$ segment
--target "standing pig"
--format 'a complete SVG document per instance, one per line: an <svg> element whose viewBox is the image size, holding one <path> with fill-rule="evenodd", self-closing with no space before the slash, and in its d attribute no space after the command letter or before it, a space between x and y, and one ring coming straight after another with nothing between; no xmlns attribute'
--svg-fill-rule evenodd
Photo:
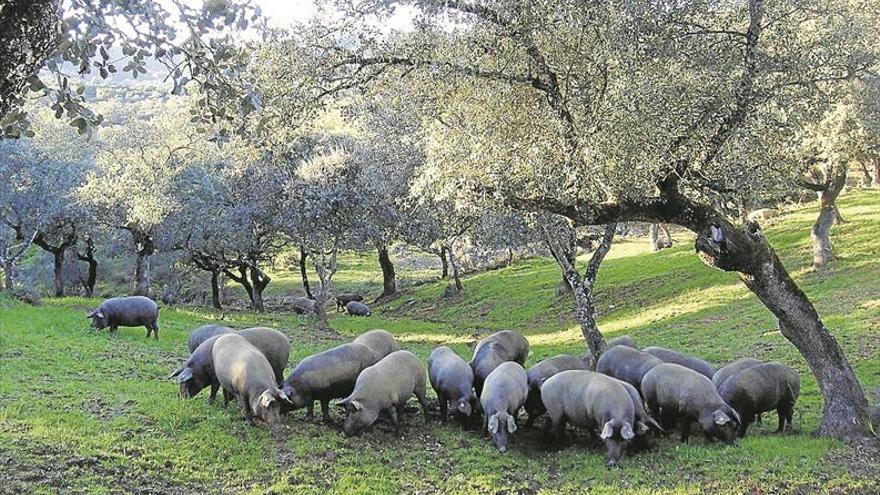
<svg viewBox="0 0 880 495"><path fill-rule="evenodd" d="M486 378L480 397L481 406L484 413L484 430L489 433L497 449L501 452L506 452L510 434L516 433L517 427L515 420L520 409L524 405L528 395L527 373L520 363L512 361L506 361L497 366Z"/></svg>
<svg viewBox="0 0 880 495"><path fill-rule="evenodd" d="M450 348L446 346L441 346L434 349L428 358L428 373L431 385L437 395L440 409L441 421L446 422L448 411L448 404L452 403L454 409L464 416L470 417L477 398L473 391L473 371L466 361Z"/></svg>
<svg viewBox="0 0 880 495"><path fill-rule="evenodd" d="M276 384L279 385L283 382L284 378L283 374L289 360L290 342L288 338L282 333L276 330L265 327L255 327L242 330L238 333L263 353L272 367L276 380Z"/></svg>
<svg viewBox="0 0 880 495"><path fill-rule="evenodd" d="M628 335L624 335L613 338L607 341L606 346L606 350L616 346L620 345L633 348L638 349L632 337Z"/></svg>
<svg viewBox="0 0 880 495"><path fill-rule="evenodd" d="M233 329L228 327L214 324L209 324L199 327L191 332L188 338L187 347L190 353L194 352L203 342L215 336L228 333L234 333Z"/></svg>
<svg viewBox="0 0 880 495"><path fill-rule="evenodd" d="M474 372L474 386L477 396L481 396L483 383L489 374L502 363L508 361L514 361L523 366L528 355L529 349L528 341L519 333L509 330L505 330L489 335L478 343L474 350L474 354L470 364Z"/></svg>
<svg viewBox="0 0 880 495"><path fill-rule="evenodd" d="M762 361L754 358L741 358L719 369L712 377L712 381L716 388L720 390L722 384L729 378L748 368L762 363Z"/></svg>
<svg viewBox="0 0 880 495"><path fill-rule="evenodd" d="M307 417L312 417L314 400L320 401L323 421L329 422L329 400L345 397L351 394L360 373L377 362L374 351L360 343L347 343L308 357L299 362L281 386L289 398L291 409L308 408Z"/></svg>
<svg viewBox="0 0 880 495"><path fill-rule="evenodd" d="M559 373L548 379L542 387L542 398L551 420L557 442L564 436L566 423L570 422L576 426L594 431L600 431L599 437L606 445L608 458L607 464L610 468L618 463L629 444L635 437L635 413L632 399L621 381L596 372L581 370L567 370Z"/></svg>
<svg viewBox="0 0 880 495"><path fill-rule="evenodd" d="M748 426L756 416L767 411L776 410L778 415L778 432L784 431L786 424L790 428L792 424L793 408L799 396L800 381L798 373L791 368L779 362L769 362L752 366L727 379L720 387L719 392L723 400L736 410L742 420L739 432L740 437L744 437Z"/></svg>
<svg viewBox="0 0 880 495"><path fill-rule="evenodd" d="M660 347L646 347L643 351L656 357L664 362L677 364L691 369L705 376L711 380L716 372L714 366L702 359L684 354L676 351Z"/></svg>
<svg viewBox="0 0 880 495"><path fill-rule="evenodd" d="M140 326L146 326L148 339L151 334L158 340L158 313L159 309L156 303L147 297L139 296L130 297L112 298L104 300L97 309L93 310L88 316L92 321L91 327L98 329L109 327L111 332L116 332L119 326L135 327Z"/></svg>
<svg viewBox="0 0 880 495"><path fill-rule="evenodd" d="M707 439L716 438L728 443L735 442L740 419L736 411L723 400L710 380L703 375L689 368L673 363L663 363L650 370L643 378L641 389L647 407L653 416L661 418L661 424L668 424L674 420L679 422L682 442L687 442L690 432L691 422L698 421Z"/></svg>
<svg viewBox="0 0 880 495"><path fill-rule="evenodd" d="M349 315L356 316L369 316L372 314L370 309L367 305L356 301L352 301L347 303L345 307L346 311Z"/></svg>
<svg viewBox="0 0 880 495"><path fill-rule="evenodd" d="M179 396L185 398L192 398L209 385L211 386L209 402L214 403L219 385L214 368L213 359L213 348L216 341L223 333L209 338L200 344L192 353L184 364L172 374L170 378L175 378L179 386Z"/></svg>
<svg viewBox="0 0 880 495"><path fill-rule="evenodd" d="M353 392L338 404L345 406L346 416L342 431L347 436L356 435L373 424L382 410L388 411L397 432L399 433L399 420L403 413L404 406L411 395L415 395L421 405L426 423L429 423L426 396L425 371L419 359L409 351L401 350L390 354L374 365L363 370L357 379Z"/></svg>
<svg viewBox="0 0 880 495"><path fill-rule="evenodd" d="M574 356L563 354L548 358L543 360L529 368L527 373L529 390L527 400L525 404L525 410L528 415L526 427L531 427L536 418L541 416L546 410L541 399L541 387L547 379L562 371L571 370L584 370L588 369L583 360Z"/></svg>
<svg viewBox="0 0 880 495"><path fill-rule="evenodd" d="M255 416L272 425L280 422L280 402L288 400L286 394L277 387L272 368L264 354L240 335L228 334L218 336L213 349L213 363L217 378L224 391L224 407L228 404L231 397L236 397L239 401L246 419L251 424Z"/></svg>
<svg viewBox="0 0 880 495"><path fill-rule="evenodd" d="M611 348L602 354L597 362L596 371L621 380L633 385L636 389L640 389L641 382L644 375L653 368L663 363L663 361L651 355L633 348L619 345Z"/></svg>
<svg viewBox="0 0 880 495"><path fill-rule="evenodd" d="M394 337L387 331L380 329L375 329L366 332L357 337L353 342L362 344L373 350L376 355L376 362L391 353L401 349L399 345Z"/></svg>

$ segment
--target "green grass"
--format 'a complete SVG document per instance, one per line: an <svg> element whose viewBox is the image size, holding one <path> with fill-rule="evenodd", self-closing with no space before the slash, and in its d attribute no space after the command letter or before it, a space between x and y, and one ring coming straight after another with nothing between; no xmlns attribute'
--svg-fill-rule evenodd
<svg viewBox="0 0 880 495"><path fill-rule="evenodd" d="M35 309L0 296L0 493L430 493L877 493L878 466L841 443L812 436L822 409L817 387L802 358L779 333L774 319L734 276L705 267L693 253L689 234L681 233L674 248L653 254L642 240L616 243L599 273L597 300L601 327L608 337L628 332L642 345L660 345L685 350L720 364L745 355L784 361L802 372L802 394L795 414L796 435L773 435L774 417L734 447L664 440L652 451L624 458L621 469L606 470L602 449L580 436L575 444L558 451L544 447L540 430L520 430L506 455L497 453L475 431L464 431L458 424L424 426L412 406L400 438L381 427L353 440L342 437L339 422L328 427L293 413L278 433L246 425L237 409L209 405L204 394L192 400L176 399L176 386L165 377L186 357L185 339L192 327L219 319L239 328L263 323L283 330L293 341L292 361L345 341L365 329L380 327L395 333L405 347L425 358L436 344L449 344L466 356L479 334L509 327L525 333L532 344L530 363L560 352L581 353L584 349L569 300L554 295L560 272L550 259L526 259L506 268L467 276L463 296L443 298L446 281L412 287L365 319L333 315L333 332L317 332L311 319L287 314L258 314L183 307L162 309L160 342L144 339L144 329L121 329L116 336L89 330L84 312L98 301L78 298L47 299ZM880 195L866 191L847 194L840 203L848 223L834 227L833 240L841 257L819 272L811 270L808 229L817 211L812 207L791 211L766 230L768 237L846 351L866 390L880 386ZM382 281L372 253L351 254L337 277L341 290L373 288ZM280 271L273 275L281 291L298 287L298 274Z"/></svg>

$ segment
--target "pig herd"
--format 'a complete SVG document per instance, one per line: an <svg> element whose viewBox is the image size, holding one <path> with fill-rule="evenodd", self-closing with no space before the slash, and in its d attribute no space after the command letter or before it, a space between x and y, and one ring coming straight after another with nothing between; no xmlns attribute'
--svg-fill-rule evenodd
<svg viewBox="0 0 880 495"><path fill-rule="evenodd" d="M305 407L312 418L315 401L319 401L324 422L330 421L330 401L344 409L343 433L347 436L356 435L372 426L384 411L397 431L407 402L414 394L428 423L427 380L437 395L441 422L446 422L450 412L467 424L469 418L482 421L482 431L502 453L518 429L517 421L520 410L527 412L526 429L546 413L545 429L557 444L565 437L567 424L590 433L605 445L609 467L617 464L625 452L650 446L649 437L679 430L682 441L687 441L695 423L708 440L732 443L764 412L777 410L780 432L791 426L793 407L799 395L799 375L786 365L744 357L718 370L704 360L660 347L638 349L630 337L612 339L592 370L584 359L569 355L559 355L542 360L527 370L523 367L529 352L529 343L522 335L508 330L495 333L478 342L469 363L446 345L435 348L427 361L427 372L415 354L402 349L391 334L379 329L366 332L352 341L304 358L283 378L291 347L288 338L274 329L259 327L237 331L223 326L207 325L194 330L187 341L191 356L173 374L182 397L192 397L210 386L209 401L214 402L218 389L223 391L224 405L236 397L248 422L259 419L271 425L280 422L282 414Z"/></svg>

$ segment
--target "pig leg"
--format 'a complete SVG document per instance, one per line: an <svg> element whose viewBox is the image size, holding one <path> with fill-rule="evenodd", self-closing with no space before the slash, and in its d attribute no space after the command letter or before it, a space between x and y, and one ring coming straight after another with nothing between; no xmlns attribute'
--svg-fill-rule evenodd
<svg viewBox="0 0 880 495"><path fill-rule="evenodd" d="M793 414L792 408L788 404L780 405L777 410L778 418L778 427L776 431L778 433L784 432L786 428L786 423L787 421L790 427L791 421L791 417Z"/></svg>
<svg viewBox="0 0 880 495"><path fill-rule="evenodd" d="M444 394L438 394L438 398L440 414L441 423L446 424L447 420L448 406L448 401Z"/></svg>
<svg viewBox="0 0 880 495"><path fill-rule="evenodd" d="M212 383L209 398L209 403L212 404L215 402L218 389L219 389L219 384L216 383Z"/></svg>
<svg viewBox="0 0 880 495"><path fill-rule="evenodd" d="M332 420L329 415L329 399L325 399L320 401L321 408L322 412L322 419L324 423L328 423Z"/></svg>
<svg viewBox="0 0 880 495"><path fill-rule="evenodd" d="M158 339L159 326L157 321L154 321L153 324L153 336L155 340L159 340Z"/></svg>
<svg viewBox="0 0 880 495"><path fill-rule="evenodd" d="M690 434L691 422L691 418L683 415L680 419L681 442L688 443Z"/></svg>
<svg viewBox="0 0 880 495"><path fill-rule="evenodd" d="M427 401L424 386L420 389L416 389L414 392L419 403L422 409L426 425L430 423L430 420L428 412L428 403Z"/></svg>
<svg viewBox="0 0 880 495"><path fill-rule="evenodd" d="M151 334L152 330L152 326L149 323L145 325L146 331L146 338L149 338Z"/></svg>
<svg viewBox="0 0 880 495"><path fill-rule="evenodd" d="M223 406L224 408L228 407L228 403L230 402L232 395L229 391L224 388L223 391L223 395L224 401Z"/></svg>
<svg viewBox="0 0 880 495"><path fill-rule="evenodd" d="M118 327L115 325L111 325L110 328L110 333L113 334L117 333Z"/></svg>
<svg viewBox="0 0 880 495"><path fill-rule="evenodd" d="M400 435L399 415L402 414L402 405L397 406L390 406L387 410L390 418L395 429L395 434Z"/></svg>
<svg viewBox="0 0 880 495"><path fill-rule="evenodd" d="M564 415L557 420L553 421L554 427L554 438L556 445L561 445L566 439L566 425L567 421Z"/></svg>

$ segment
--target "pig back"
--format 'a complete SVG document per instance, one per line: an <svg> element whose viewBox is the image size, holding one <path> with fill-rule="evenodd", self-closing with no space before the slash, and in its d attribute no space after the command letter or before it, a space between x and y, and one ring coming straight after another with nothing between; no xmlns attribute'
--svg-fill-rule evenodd
<svg viewBox="0 0 880 495"><path fill-rule="evenodd" d="M107 299L99 306L99 310L107 317L110 325L133 326L145 325L155 321L158 317L158 307L155 302L148 298L141 296L130 296L132 297L115 298Z"/></svg>

